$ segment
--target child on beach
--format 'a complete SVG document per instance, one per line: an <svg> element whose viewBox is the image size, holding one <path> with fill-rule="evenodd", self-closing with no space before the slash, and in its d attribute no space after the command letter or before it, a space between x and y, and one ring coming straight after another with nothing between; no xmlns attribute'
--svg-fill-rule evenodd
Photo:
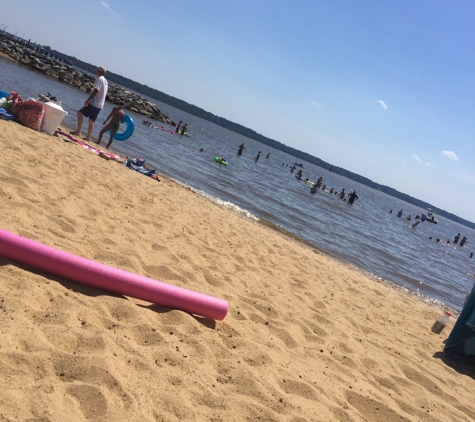
<svg viewBox="0 0 475 422"><path fill-rule="evenodd" d="M113 139L119 128L120 124L123 120L125 116L125 112L122 110L125 104L122 102L118 104L118 107L114 107L109 115L104 122L103 125L110 119L112 120L100 131L99 137L97 143L100 145L103 135L109 130L111 129L110 140L106 147L108 149L112 143Z"/></svg>

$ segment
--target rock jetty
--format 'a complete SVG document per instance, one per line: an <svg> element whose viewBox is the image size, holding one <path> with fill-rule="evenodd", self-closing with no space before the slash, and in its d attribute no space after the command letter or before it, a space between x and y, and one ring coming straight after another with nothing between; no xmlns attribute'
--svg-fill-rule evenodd
<svg viewBox="0 0 475 422"><path fill-rule="evenodd" d="M60 59L43 52L39 49L12 40L4 37L0 39L0 51L14 60L28 67L33 70L41 73L88 93L92 91L95 77L68 64ZM115 104L125 102L125 108L131 111L142 115L165 123L175 125L168 116L161 112L159 108L153 103L137 94L119 86L109 81L109 89L107 95L106 100Z"/></svg>

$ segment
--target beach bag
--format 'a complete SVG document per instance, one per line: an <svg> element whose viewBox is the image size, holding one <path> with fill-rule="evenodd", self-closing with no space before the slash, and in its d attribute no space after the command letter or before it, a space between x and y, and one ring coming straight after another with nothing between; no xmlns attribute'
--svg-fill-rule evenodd
<svg viewBox="0 0 475 422"><path fill-rule="evenodd" d="M10 104L9 109L8 111L15 116L15 114L16 110L23 101L22 97L17 92L13 91L5 98L8 100Z"/></svg>
<svg viewBox="0 0 475 422"><path fill-rule="evenodd" d="M15 112L13 113L15 117L15 121L27 127L35 130L40 132L41 124L43 119L44 113L44 105L43 103L31 100L27 100L20 103L17 107Z"/></svg>

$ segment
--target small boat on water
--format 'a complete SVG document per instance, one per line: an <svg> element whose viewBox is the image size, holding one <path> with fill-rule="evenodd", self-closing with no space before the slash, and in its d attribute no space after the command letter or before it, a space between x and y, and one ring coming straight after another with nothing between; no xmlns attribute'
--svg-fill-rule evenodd
<svg viewBox="0 0 475 422"><path fill-rule="evenodd" d="M428 208L428 209L427 213L422 213L421 216L421 221L427 221L436 224L438 223L438 221L435 217L432 209Z"/></svg>

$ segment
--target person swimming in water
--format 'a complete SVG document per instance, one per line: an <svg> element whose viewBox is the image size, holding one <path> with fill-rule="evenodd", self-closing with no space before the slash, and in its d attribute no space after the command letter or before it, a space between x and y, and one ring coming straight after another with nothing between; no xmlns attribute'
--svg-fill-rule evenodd
<svg viewBox="0 0 475 422"><path fill-rule="evenodd" d="M175 133L180 133L180 129L181 127L182 121L180 120L176 127L176 129Z"/></svg>
<svg viewBox="0 0 475 422"><path fill-rule="evenodd" d="M254 160L256 162L258 162L260 157L261 152L260 150Z"/></svg>

